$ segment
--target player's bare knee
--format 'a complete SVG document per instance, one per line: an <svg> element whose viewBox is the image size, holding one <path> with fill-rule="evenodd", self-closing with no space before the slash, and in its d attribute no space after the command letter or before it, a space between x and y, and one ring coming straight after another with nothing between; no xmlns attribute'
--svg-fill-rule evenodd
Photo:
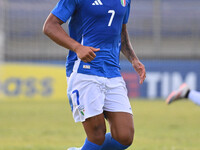
<svg viewBox="0 0 200 150"><path fill-rule="evenodd" d="M122 135L119 137L118 138L118 142L122 144L123 145L131 145L133 141L133 135L129 134L124 135L126 134Z"/></svg>
<svg viewBox="0 0 200 150"><path fill-rule="evenodd" d="M113 138L115 139L120 143L123 145L131 145L133 141L134 137L134 129L133 128L129 130L124 132L121 132L117 135L118 136Z"/></svg>

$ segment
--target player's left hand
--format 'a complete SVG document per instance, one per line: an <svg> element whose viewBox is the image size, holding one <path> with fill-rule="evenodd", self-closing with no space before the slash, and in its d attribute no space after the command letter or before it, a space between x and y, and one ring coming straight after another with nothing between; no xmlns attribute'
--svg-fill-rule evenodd
<svg viewBox="0 0 200 150"><path fill-rule="evenodd" d="M137 59L132 61L132 66L133 66L135 70L138 74L140 78L139 84L140 83L141 85L144 81L146 77L146 75L145 66Z"/></svg>

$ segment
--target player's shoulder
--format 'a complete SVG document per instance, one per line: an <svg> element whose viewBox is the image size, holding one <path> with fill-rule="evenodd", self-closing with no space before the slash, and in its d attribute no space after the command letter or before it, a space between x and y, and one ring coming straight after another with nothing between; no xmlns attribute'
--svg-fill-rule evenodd
<svg viewBox="0 0 200 150"><path fill-rule="evenodd" d="M126 0L127 4L131 3L131 0Z"/></svg>
<svg viewBox="0 0 200 150"><path fill-rule="evenodd" d="M82 0L59 0L62 1L72 3L76 2L75 3L75 4L79 4Z"/></svg>

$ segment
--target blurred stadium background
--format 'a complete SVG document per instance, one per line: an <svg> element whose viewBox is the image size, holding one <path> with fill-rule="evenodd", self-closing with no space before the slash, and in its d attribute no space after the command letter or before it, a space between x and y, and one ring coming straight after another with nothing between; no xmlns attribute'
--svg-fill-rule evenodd
<svg viewBox="0 0 200 150"><path fill-rule="evenodd" d="M57 148L62 149L64 144L72 146L81 145L85 136L80 126L74 127L73 121L70 113L70 109L67 105L65 70L65 61L68 51L49 40L42 32L43 23L53 7L54 7L58 0L1 0L0 3L0 150L26 150L33 149L44 150L48 149L53 150ZM199 127L199 108L193 105L188 102L184 102L181 106L176 104L167 109L162 101L149 102L144 100L164 100L169 93L184 82L188 83L191 89L200 90L200 0L133 0L128 29L132 43L138 56L146 66L147 74L147 78L142 86L138 84L138 77L127 60L121 54L121 68L122 74L127 84L130 99L140 99L135 102L135 113L136 128L138 129L136 137L136 144L137 150L199 150L199 138L200 134ZM68 127L76 128L77 131L71 135L72 129ZM68 109L65 115L65 104ZM62 26L67 30L67 24ZM57 102L50 100L61 100ZM68 119L62 118L66 115Z"/></svg>

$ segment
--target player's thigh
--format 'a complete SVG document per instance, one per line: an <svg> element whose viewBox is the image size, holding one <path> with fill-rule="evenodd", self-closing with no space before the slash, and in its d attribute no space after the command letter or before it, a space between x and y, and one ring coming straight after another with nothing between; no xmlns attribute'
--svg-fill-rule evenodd
<svg viewBox="0 0 200 150"><path fill-rule="evenodd" d="M130 145L132 143L134 135L134 127L133 118L132 114L124 112L110 112L106 111L104 112L109 123L111 132L113 138L122 144L126 145Z"/></svg>
<svg viewBox="0 0 200 150"><path fill-rule="evenodd" d="M83 122L82 123L84 128L87 135L87 137L89 141L100 145L103 144L105 138L106 128L104 116L103 112L102 114L88 118Z"/></svg>
<svg viewBox="0 0 200 150"><path fill-rule="evenodd" d="M115 77L117 78L112 78L108 80L107 85L107 87L110 89L106 92L104 106L104 111L107 118L109 122L111 130L111 135L112 133L113 138L120 142L122 144L127 145L131 144L133 140L134 130L133 120L132 111L129 99L127 93L127 91L125 83L122 77Z"/></svg>

